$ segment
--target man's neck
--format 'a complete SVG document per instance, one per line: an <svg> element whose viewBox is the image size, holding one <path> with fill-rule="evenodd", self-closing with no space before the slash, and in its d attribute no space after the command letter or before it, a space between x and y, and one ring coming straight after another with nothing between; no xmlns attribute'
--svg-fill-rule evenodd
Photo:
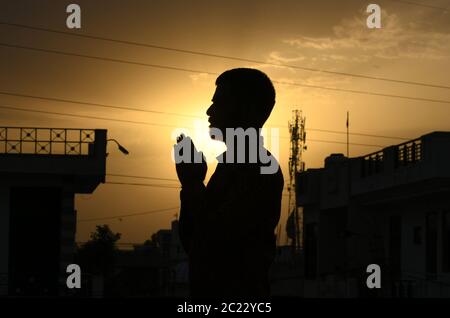
<svg viewBox="0 0 450 318"><path fill-rule="evenodd" d="M239 141L237 137L232 140L226 140L225 143L227 150L218 157L218 161L223 163L256 163L260 162L260 151L268 151L264 147L264 141L262 136L258 134L258 138L244 138ZM220 159L222 156L222 162Z"/></svg>

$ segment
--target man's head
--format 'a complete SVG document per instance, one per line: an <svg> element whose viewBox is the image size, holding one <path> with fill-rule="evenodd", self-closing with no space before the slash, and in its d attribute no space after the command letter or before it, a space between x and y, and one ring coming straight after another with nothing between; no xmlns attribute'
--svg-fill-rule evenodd
<svg viewBox="0 0 450 318"><path fill-rule="evenodd" d="M208 108L207 113L209 117L210 127L220 129L225 135L225 128L234 128L241 127L245 129L250 127L261 128L269 116L275 103L275 90L271 81L266 74L256 69L244 68L236 68L223 73L216 79L216 90L212 100L213 104Z"/></svg>

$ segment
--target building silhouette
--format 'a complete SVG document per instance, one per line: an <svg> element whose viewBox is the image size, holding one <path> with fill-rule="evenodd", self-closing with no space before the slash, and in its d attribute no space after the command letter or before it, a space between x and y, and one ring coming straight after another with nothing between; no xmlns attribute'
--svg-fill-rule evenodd
<svg viewBox="0 0 450 318"><path fill-rule="evenodd" d="M19 296L47 296L64 295L68 293L66 285L66 266L72 262L75 249L76 213L74 206L74 197L76 193L92 193L99 184L105 181L106 147L106 130L9 127L0 127L0 295Z"/></svg>
<svg viewBox="0 0 450 318"><path fill-rule="evenodd" d="M305 268L304 295L310 297L450 297L450 132L434 132L401 144L385 148L380 151L363 156L349 159L340 154L333 154L326 158L324 168L308 170L298 174L297 202L304 212L304 246ZM366 269L369 264L378 264L381 268L381 289L368 289L366 285L367 274Z"/></svg>

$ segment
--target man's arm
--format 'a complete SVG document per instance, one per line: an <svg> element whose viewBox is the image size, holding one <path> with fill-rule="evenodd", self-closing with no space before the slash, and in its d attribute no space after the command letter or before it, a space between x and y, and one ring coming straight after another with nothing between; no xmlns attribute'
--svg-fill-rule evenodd
<svg viewBox="0 0 450 318"><path fill-rule="evenodd" d="M190 184L182 187L180 194L181 207L180 208L179 233L182 245L185 251L189 254L191 248L194 231L198 225L195 225L199 222L198 217L202 214L200 210L204 209L205 203L205 195L206 189L202 181L196 184Z"/></svg>
<svg viewBox="0 0 450 318"><path fill-rule="evenodd" d="M174 147L174 152L176 164L176 172L182 186L180 194L181 204L179 226L179 231L181 242L185 251L189 254L192 242L192 238L199 212L204 207L205 188L203 181L206 175L207 167L206 162L202 153L197 151L191 139L181 134L177 139L177 143ZM203 159L199 162L195 162L195 157ZM187 159L182 154L190 154Z"/></svg>

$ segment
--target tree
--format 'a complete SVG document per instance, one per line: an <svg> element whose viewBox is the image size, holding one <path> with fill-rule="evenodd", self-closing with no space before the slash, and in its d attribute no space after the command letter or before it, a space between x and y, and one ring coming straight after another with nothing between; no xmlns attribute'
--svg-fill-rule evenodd
<svg viewBox="0 0 450 318"><path fill-rule="evenodd" d="M122 234L112 232L108 225L96 225L96 231L91 233L90 240L81 247L78 252L80 261L81 268L92 274L101 274L106 277L110 275L114 267L114 261L117 248L116 243L120 238Z"/></svg>
<svg viewBox="0 0 450 318"><path fill-rule="evenodd" d="M154 234L152 234L150 239L145 241L143 245L147 247L150 247L155 248L159 247L159 245L157 235L155 232Z"/></svg>

